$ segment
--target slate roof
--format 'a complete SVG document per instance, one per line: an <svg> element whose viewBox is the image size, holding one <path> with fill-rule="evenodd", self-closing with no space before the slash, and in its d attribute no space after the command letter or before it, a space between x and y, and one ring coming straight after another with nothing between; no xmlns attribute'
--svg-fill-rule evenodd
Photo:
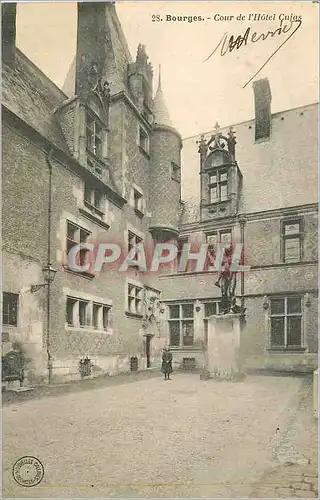
<svg viewBox="0 0 320 500"><path fill-rule="evenodd" d="M18 49L16 51L16 63L14 68L4 65L2 69L2 104L44 137L55 146L67 154L72 157L57 117L54 112L58 106L68 99L64 92L60 89L30 60ZM110 178L108 182L104 181L104 184L121 197L120 191L110 174Z"/></svg>
<svg viewBox="0 0 320 500"><path fill-rule="evenodd" d="M54 113L55 108L68 98L41 70L18 49L16 49L16 63L14 68L4 65L2 69L2 104L60 149L69 154L68 148L59 123Z"/></svg>
<svg viewBox="0 0 320 500"><path fill-rule="evenodd" d="M161 86L161 74L159 69L159 79L157 91L154 99L153 106L153 111L155 119L155 124L168 126L173 127L167 107L165 101L163 92Z"/></svg>

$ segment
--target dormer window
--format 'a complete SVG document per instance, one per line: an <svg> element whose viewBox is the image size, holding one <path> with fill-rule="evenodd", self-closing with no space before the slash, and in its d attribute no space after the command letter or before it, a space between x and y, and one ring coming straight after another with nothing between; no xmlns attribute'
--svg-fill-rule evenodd
<svg viewBox="0 0 320 500"><path fill-rule="evenodd" d="M94 155L101 159L102 159L103 155L103 150L102 146L103 140L103 129L94 115L88 112L86 120L86 138L87 150L91 152Z"/></svg>
<svg viewBox="0 0 320 500"><path fill-rule="evenodd" d="M216 203L228 200L228 174L226 170L218 170L213 173L209 174L209 191L210 195L209 198L211 203Z"/></svg>

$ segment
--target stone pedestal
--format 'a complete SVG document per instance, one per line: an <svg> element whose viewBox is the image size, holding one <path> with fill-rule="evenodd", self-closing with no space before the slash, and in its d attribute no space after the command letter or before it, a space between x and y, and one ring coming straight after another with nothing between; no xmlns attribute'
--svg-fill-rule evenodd
<svg viewBox="0 0 320 500"><path fill-rule="evenodd" d="M211 316L208 320L208 334L207 357L207 369L211 377L224 380L232 380L242 378L244 374L241 359L240 343L241 339L241 325L242 319L241 315L235 314L225 314L227 315Z"/></svg>

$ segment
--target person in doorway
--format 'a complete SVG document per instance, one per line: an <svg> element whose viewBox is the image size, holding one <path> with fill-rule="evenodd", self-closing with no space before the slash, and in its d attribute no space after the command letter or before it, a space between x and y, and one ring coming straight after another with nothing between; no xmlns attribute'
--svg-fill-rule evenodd
<svg viewBox="0 0 320 500"><path fill-rule="evenodd" d="M172 354L170 351L169 347L165 347L163 351L162 358L162 366L161 370L164 374L165 376L165 380L172 380L170 379L170 375L173 371L172 366Z"/></svg>

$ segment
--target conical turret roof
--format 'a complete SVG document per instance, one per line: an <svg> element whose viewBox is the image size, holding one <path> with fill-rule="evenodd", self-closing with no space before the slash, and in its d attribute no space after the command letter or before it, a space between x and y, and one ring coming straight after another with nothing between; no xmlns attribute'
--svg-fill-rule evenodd
<svg viewBox="0 0 320 500"><path fill-rule="evenodd" d="M173 127L165 102L165 101L161 86L161 66L159 66L159 78L157 91L154 99L153 106L153 111L155 119L154 122L155 124L168 126Z"/></svg>

